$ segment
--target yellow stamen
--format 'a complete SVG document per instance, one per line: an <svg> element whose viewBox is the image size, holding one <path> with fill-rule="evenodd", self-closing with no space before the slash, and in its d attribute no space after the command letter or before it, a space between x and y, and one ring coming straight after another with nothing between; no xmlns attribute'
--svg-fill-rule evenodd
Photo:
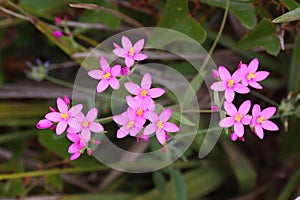
<svg viewBox="0 0 300 200"><path fill-rule="evenodd" d="M89 123L86 119L82 124L83 127L88 127Z"/></svg>
<svg viewBox="0 0 300 200"><path fill-rule="evenodd" d="M251 71L250 72L247 76L247 79L250 80L256 78L256 74Z"/></svg>
<svg viewBox="0 0 300 200"><path fill-rule="evenodd" d="M144 89L140 92L140 96L145 97L148 93L148 91Z"/></svg>
<svg viewBox="0 0 300 200"><path fill-rule="evenodd" d="M257 123L264 124L265 124L264 116L259 116L261 117L257 118L256 122L257 120Z"/></svg>
<svg viewBox="0 0 300 200"><path fill-rule="evenodd" d="M143 114L143 109L141 108L139 108L137 112L138 117L139 116L142 116Z"/></svg>
<svg viewBox="0 0 300 200"><path fill-rule="evenodd" d="M133 56L135 52L135 50L131 47L129 51L129 56Z"/></svg>
<svg viewBox="0 0 300 200"><path fill-rule="evenodd" d="M232 87L234 84L234 79L233 81L232 79L228 81L227 85L228 87Z"/></svg>
<svg viewBox="0 0 300 200"><path fill-rule="evenodd" d="M239 123L241 120L243 116L244 115L238 114L237 114L234 119L235 121Z"/></svg>
<svg viewBox="0 0 300 200"><path fill-rule="evenodd" d="M68 112L64 112L66 113L61 113L61 117L64 119L68 119L69 117L69 116Z"/></svg>
<svg viewBox="0 0 300 200"><path fill-rule="evenodd" d="M164 127L162 120L160 120L157 122L157 126L160 130L161 129Z"/></svg>
<svg viewBox="0 0 300 200"><path fill-rule="evenodd" d="M134 121L129 121L126 126L126 129L129 129L133 127L134 125Z"/></svg>
<svg viewBox="0 0 300 200"><path fill-rule="evenodd" d="M111 76L110 72L106 72L102 77L102 79L106 79L111 78Z"/></svg>

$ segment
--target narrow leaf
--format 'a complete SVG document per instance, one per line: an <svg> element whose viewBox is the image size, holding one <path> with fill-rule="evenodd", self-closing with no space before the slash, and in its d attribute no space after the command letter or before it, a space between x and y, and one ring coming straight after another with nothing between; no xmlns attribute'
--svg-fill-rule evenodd
<svg viewBox="0 0 300 200"><path fill-rule="evenodd" d="M271 21L274 23L281 23L286 22L295 21L300 19L300 7L299 7L294 10L288 12L278 17Z"/></svg>

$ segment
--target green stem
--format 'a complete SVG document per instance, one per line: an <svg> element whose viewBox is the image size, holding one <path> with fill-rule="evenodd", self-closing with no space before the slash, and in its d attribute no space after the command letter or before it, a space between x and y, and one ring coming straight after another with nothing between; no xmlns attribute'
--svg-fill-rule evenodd
<svg viewBox="0 0 300 200"><path fill-rule="evenodd" d="M110 117L106 117L98 119L95 121L102 123L103 124L108 123L112 121L112 117L114 116L108 116Z"/></svg>
<svg viewBox="0 0 300 200"><path fill-rule="evenodd" d="M180 112L185 113L211 113L215 111L211 110L183 110Z"/></svg>
<svg viewBox="0 0 300 200"><path fill-rule="evenodd" d="M278 200L282 200L289 199L291 196L292 191L293 191L300 179L300 168L298 168L295 172L290 178L288 182L278 198Z"/></svg>
<svg viewBox="0 0 300 200"><path fill-rule="evenodd" d="M273 105L277 107L279 106L279 104L272 100L259 93L255 91L251 91L251 95L252 94L257 97Z"/></svg>

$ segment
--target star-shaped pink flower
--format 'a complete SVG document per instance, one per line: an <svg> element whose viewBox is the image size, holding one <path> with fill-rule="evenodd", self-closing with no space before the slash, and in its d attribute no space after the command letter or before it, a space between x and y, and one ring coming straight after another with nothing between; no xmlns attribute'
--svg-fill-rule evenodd
<svg viewBox="0 0 300 200"><path fill-rule="evenodd" d="M84 137L79 134L73 133L69 133L68 132L67 137L73 144L70 145L68 149L68 153L72 154L70 158L70 160L74 160L80 157L80 156L82 152L86 147L88 141L86 141Z"/></svg>

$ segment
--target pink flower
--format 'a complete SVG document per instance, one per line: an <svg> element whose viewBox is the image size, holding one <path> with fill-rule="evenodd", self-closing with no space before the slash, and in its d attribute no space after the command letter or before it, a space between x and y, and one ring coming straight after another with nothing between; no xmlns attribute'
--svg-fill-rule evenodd
<svg viewBox="0 0 300 200"><path fill-rule="evenodd" d="M70 123L70 127L76 130L76 132L82 132L80 133L85 140L85 141L89 141L91 138L91 132L97 132L95 133L103 132L104 130L103 126L100 124L96 122L93 122L96 120L98 112L96 108L93 108L89 110L85 118L84 114L82 112L77 115L74 120Z"/></svg>
<svg viewBox="0 0 300 200"><path fill-rule="evenodd" d="M47 114L46 114L45 118L53 122L58 122L56 129L56 134L59 135L63 133L66 129L68 125L69 125L76 115L80 113L83 107L83 105L81 104L76 105L69 109L68 106L64 100L60 98L57 98L57 105L59 112L51 112Z"/></svg>
<svg viewBox="0 0 300 200"><path fill-rule="evenodd" d="M235 96L235 92L243 94L248 93L250 92L249 88L239 83L241 79L240 71L238 70L231 76L229 72L225 67L221 66L218 69L221 81L216 82L211 85L210 88L215 91L225 91L225 98L228 102L232 102Z"/></svg>
<svg viewBox="0 0 300 200"><path fill-rule="evenodd" d="M114 44L115 49L113 51L114 54L119 57L124 58L125 58L125 63L127 67L130 67L134 65L134 61L141 61L147 59L147 55L140 53L140 52L144 46L144 39L141 39L138 41L133 45L132 44L128 37L124 36L122 36L121 40L123 48L120 47L116 44Z"/></svg>
<svg viewBox="0 0 300 200"><path fill-rule="evenodd" d="M242 78L242 83L244 86L248 86L249 85L254 88L258 89L262 89L263 88L258 82L263 80L266 79L269 74L269 72L265 71L258 71L257 73L257 67L258 69L259 62L257 58L255 58L250 62L248 66L246 64L242 64L240 72L241 72Z"/></svg>
<svg viewBox="0 0 300 200"><path fill-rule="evenodd" d="M269 107L261 111L260 105L256 104L253 107L252 112L252 116L253 116L251 124L252 127L254 127L254 131L257 136L261 139L263 139L264 135L264 133L263 129L271 131L275 131L279 130L278 126L276 124L269 120L275 113L276 112L276 108L274 107Z"/></svg>
<svg viewBox="0 0 300 200"><path fill-rule="evenodd" d="M68 132L67 137L73 144L70 145L68 149L68 153L72 154L70 158L70 160L74 160L80 157L81 153L85 150L87 142L80 134L73 133L69 133Z"/></svg>
<svg viewBox="0 0 300 200"><path fill-rule="evenodd" d="M137 95L137 98L142 100L146 98L150 99L150 102L149 107L154 107L154 103L152 99L150 98L157 98L163 95L165 92L163 89L159 88L151 88L152 80L151 76L149 73L145 73L143 77L141 83L141 87L136 84L132 82L128 82L124 83L125 88L132 94Z"/></svg>
<svg viewBox="0 0 300 200"><path fill-rule="evenodd" d="M144 130L144 135L150 135L154 132L156 131L156 136L158 141L163 145L168 138L168 132L178 132L179 130L178 126L168 121L170 118L172 114L172 113L171 109L167 109L163 111L162 111L160 115L158 117L157 113L153 112L150 112L149 115L149 119L151 122Z"/></svg>
<svg viewBox="0 0 300 200"><path fill-rule="evenodd" d="M251 104L250 100L246 100L248 101L243 102L237 111L236 107L231 103L226 101L224 102L224 106L225 110L230 117L227 117L223 119L219 122L219 126L225 128L229 127L234 126L234 132L237 136L238 137L243 137L244 133L244 125L249 125L251 121L252 117L246 114L249 112Z"/></svg>
<svg viewBox="0 0 300 200"><path fill-rule="evenodd" d="M59 40L61 43L61 38L63 37L63 33L59 30L55 30L54 32L53 30L53 36Z"/></svg>
<svg viewBox="0 0 300 200"><path fill-rule="evenodd" d="M100 56L100 70L92 70L88 72L88 75L93 78L99 80L100 78L100 81L97 86L97 92L101 93L102 92L107 89L107 88L109 85L114 89L119 89L119 83L117 78L115 77L118 76L120 74L121 66L119 65L115 65L115 66L111 68L106 60L103 56Z"/></svg>
<svg viewBox="0 0 300 200"><path fill-rule="evenodd" d="M53 122L47 119L43 119L39 121L36 125L37 128L40 129L46 129L52 127L53 123Z"/></svg>
<svg viewBox="0 0 300 200"><path fill-rule="evenodd" d="M129 134L131 135L129 136L136 136L142 129L145 122L138 120L135 112L132 111L134 110L128 109L127 112L125 112L120 115L113 116L113 120L118 124L123 126L117 131L117 138L123 138Z"/></svg>
<svg viewBox="0 0 300 200"><path fill-rule="evenodd" d="M130 112L135 113L136 117L136 120L139 120L141 124L145 125L143 124L145 123L148 116L149 110L150 108L153 112L155 108L156 107L149 107L150 99L143 99L145 100L140 99L136 99L130 96L127 96L126 99L127 103L129 107Z"/></svg>

